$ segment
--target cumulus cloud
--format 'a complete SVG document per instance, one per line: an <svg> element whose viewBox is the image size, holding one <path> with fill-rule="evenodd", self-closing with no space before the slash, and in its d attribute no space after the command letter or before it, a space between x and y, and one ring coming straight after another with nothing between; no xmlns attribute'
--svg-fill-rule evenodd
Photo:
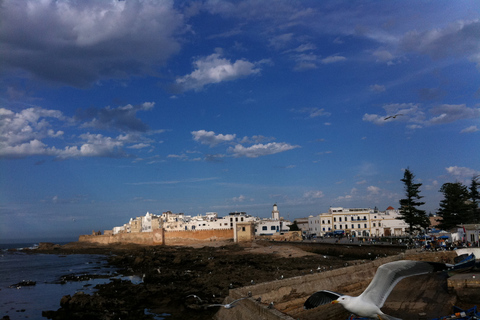
<svg viewBox="0 0 480 320"><path fill-rule="evenodd" d="M267 62L266 60L254 63L248 61L244 59L236 60L233 64L230 60L223 58L221 52L217 52L206 57L203 57L197 60L193 64L195 70L191 73L182 77L177 78L175 83L172 88L175 91L179 91L181 92L191 90L199 91L205 86L209 84L218 83L226 81L232 81L241 78L260 73L259 65Z"/></svg>
<svg viewBox="0 0 480 320"><path fill-rule="evenodd" d="M183 15L176 11L172 1L62 1L48 0L44 1L28 0L26 1L3 1L0 13L2 24L0 31L0 41L2 45L2 61L5 68L12 71L21 69L38 78L62 84L83 87L103 78L122 78L143 73L153 73L156 66L161 66L174 54L180 50L180 45L176 37L186 29Z"/></svg>
<svg viewBox="0 0 480 320"><path fill-rule="evenodd" d="M79 117L71 118L67 117L60 110L50 110L38 107L32 107L17 112L4 108L0 108L0 158L19 158L31 156L51 156L61 159L84 157L125 157L130 156L122 149L126 147L132 149L141 149L151 145L152 140L144 136L150 132L135 132L135 128L143 128L139 131L145 131L146 129L142 122L134 117L136 110L147 110L153 107L153 103L148 102L136 107L129 105L115 109L106 108L105 116L93 117L83 117L83 120L91 120L87 122L81 122ZM113 137L88 132L79 134L76 133L86 127L100 129L111 129L122 133ZM94 110L89 114L102 115L102 110ZM65 134L65 130L75 131L75 134ZM136 126L131 125L136 122Z"/></svg>
<svg viewBox="0 0 480 320"><path fill-rule="evenodd" d="M65 132L60 130L56 131L52 129L52 124L55 120L64 122L69 120L60 111L44 109L39 107L32 107L16 113L5 108L0 108L0 156L5 157L22 157L30 154L37 155L46 153L46 146L41 140L48 137L55 138L61 138Z"/></svg>
<svg viewBox="0 0 480 320"><path fill-rule="evenodd" d="M256 144L249 147L245 147L240 144L235 145L235 147L231 147L227 150L235 157L242 157L255 158L261 156L269 155L279 153L300 147L297 145L291 145L287 143L279 143L273 142L266 144Z"/></svg>
<svg viewBox="0 0 480 320"><path fill-rule="evenodd" d="M155 102L146 102L142 104L134 106L130 104L114 108L108 106L102 109L94 108L81 109L77 110L75 118L80 121L86 121L82 126L91 127L98 129L112 129L124 131L131 131L146 132L149 128L144 122L136 117L136 112L143 110L151 110L154 106Z"/></svg>
<svg viewBox="0 0 480 320"><path fill-rule="evenodd" d="M193 139L198 142L208 145L211 147L215 146L221 143L234 141L233 140L237 137L236 136L235 134L215 134L215 132L211 131L201 130L197 130L199 131L192 131L191 134L193 135Z"/></svg>
<svg viewBox="0 0 480 320"><path fill-rule="evenodd" d="M123 157L127 156L122 149L124 145L124 137L120 136L116 138L109 137L98 134L93 134L87 133L80 135L80 138L85 141L79 146L75 146L67 147L63 150L56 150L54 147L54 153L58 158L62 159L84 157Z"/></svg>
<svg viewBox="0 0 480 320"><path fill-rule="evenodd" d="M457 177L472 177L480 174L480 172L476 170L470 168L464 167L453 166L445 168L449 174L450 174Z"/></svg>

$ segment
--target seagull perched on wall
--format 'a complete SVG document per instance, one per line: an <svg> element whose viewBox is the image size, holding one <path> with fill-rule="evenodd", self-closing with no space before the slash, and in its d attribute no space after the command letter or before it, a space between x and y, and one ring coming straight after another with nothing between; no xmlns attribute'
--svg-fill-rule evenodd
<svg viewBox="0 0 480 320"><path fill-rule="evenodd" d="M304 304L304 309L311 309L329 303L339 303L347 310L357 316L383 320L399 320L399 319L385 314L380 310L389 295L398 282L403 278L444 270L448 267L443 263L403 260L383 264L378 268L374 277L367 288L360 296L354 297L325 290L319 291L310 296Z"/></svg>
<svg viewBox="0 0 480 320"><path fill-rule="evenodd" d="M385 118L383 119L386 120L387 120L391 118L395 119L397 116L403 116L403 114L394 114L396 115L388 116Z"/></svg>
<svg viewBox="0 0 480 320"><path fill-rule="evenodd" d="M248 297L245 297L237 299L230 303L224 304L214 304L207 306L210 307L224 307L226 309L230 309L234 307L235 307L236 303L237 303L242 300L247 298Z"/></svg>

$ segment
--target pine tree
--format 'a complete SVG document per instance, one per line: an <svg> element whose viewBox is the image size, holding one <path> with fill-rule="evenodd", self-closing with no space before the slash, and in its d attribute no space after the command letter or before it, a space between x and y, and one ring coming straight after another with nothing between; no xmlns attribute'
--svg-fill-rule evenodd
<svg viewBox="0 0 480 320"><path fill-rule="evenodd" d="M437 213L441 218L439 227L447 230L462 224L471 223L473 219L470 199L470 194L467 187L458 181L454 183L444 183L439 191L443 193L444 197L440 204L439 203L440 208Z"/></svg>
<svg viewBox="0 0 480 320"><path fill-rule="evenodd" d="M400 199L399 203L400 205L399 212L400 210L400 215L398 219L404 220L409 226L409 233L412 234L416 230L420 230L429 226L429 220L424 211L416 208L425 204L425 202L418 201L424 196L420 196L420 191L419 189L422 184L420 183L414 183L414 174L407 168L404 173L404 177L400 180L405 183L404 189L406 198Z"/></svg>
<svg viewBox="0 0 480 320"><path fill-rule="evenodd" d="M479 180L480 176L477 175L472 178L470 187L469 192L470 190L470 198L472 209L472 222L475 223L480 223L480 211L479 207L480 199L480 193L478 189L479 189L480 184L478 180Z"/></svg>

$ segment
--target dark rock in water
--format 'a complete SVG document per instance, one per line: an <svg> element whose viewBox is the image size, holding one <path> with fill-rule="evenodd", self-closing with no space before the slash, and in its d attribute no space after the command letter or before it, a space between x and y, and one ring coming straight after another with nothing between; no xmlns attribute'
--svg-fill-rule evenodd
<svg viewBox="0 0 480 320"><path fill-rule="evenodd" d="M34 286L36 285L36 281L26 280L24 280L20 282L19 283L10 285L9 287L12 288L17 288L17 289L22 287L29 286Z"/></svg>

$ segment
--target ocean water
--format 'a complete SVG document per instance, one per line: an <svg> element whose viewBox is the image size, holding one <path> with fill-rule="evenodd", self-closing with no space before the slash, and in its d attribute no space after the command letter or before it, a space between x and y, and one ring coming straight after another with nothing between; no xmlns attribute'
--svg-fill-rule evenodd
<svg viewBox="0 0 480 320"><path fill-rule="evenodd" d="M0 245L0 318L7 315L12 319L47 319L42 317L42 311L60 309L60 299L65 295L73 295L77 290L90 294L94 291L94 285L109 282L109 276L115 276L115 270L107 265L106 257L101 255L84 255L80 254L68 255L38 254L30 254L20 251L8 251L7 248L20 248L35 247L33 243ZM85 281L60 283L60 277L68 274L90 274L105 275L106 278ZM14 285L23 281L36 281L36 286L23 286L18 288Z"/></svg>

